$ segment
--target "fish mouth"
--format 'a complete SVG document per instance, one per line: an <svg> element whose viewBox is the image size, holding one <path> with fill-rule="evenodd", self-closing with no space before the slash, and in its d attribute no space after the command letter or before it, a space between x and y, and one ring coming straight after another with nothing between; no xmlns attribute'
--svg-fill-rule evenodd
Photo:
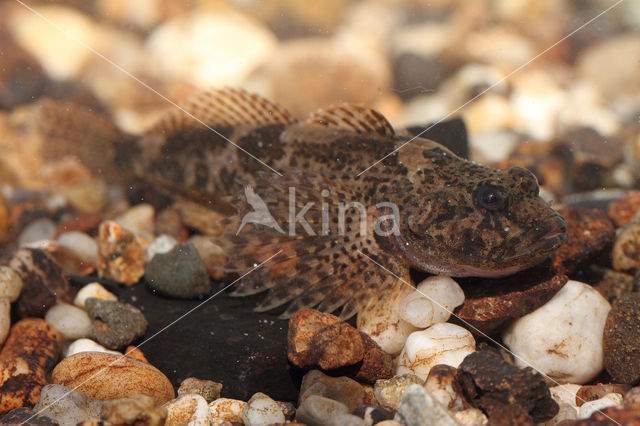
<svg viewBox="0 0 640 426"><path fill-rule="evenodd" d="M559 215L554 215L546 221L542 228L538 228L532 229L529 233L525 234L524 241L534 241L524 246L522 252L508 258L504 258L503 261L512 261L527 257L540 257L549 254L559 248L563 243L567 241L568 237L565 220Z"/></svg>

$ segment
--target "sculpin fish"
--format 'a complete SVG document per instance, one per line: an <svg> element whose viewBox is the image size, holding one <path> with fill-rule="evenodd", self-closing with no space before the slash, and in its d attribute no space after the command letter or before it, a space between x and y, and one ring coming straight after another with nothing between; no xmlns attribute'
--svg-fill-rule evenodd
<svg viewBox="0 0 640 426"><path fill-rule="evenodd" d="M499 171L461 158L436 142L418 137L407 144L412 135L394 129L378 111L348 104L321 110L303 120L296 119L282 107L244 91L228 89L203 93L183 103L140 138L118 134L114 129L97 131L92 124L91 143L99 143L102 158L113 158L122 168L133 171L137 176L207 205L214 199L226 198L234 207L236 212L220 222L223 233L209 237L226 252L226 263L219 268L240 274L271 259L239 281L233 293L239 296L268 292L257 310L267 311L290 303L282 315L287 318L301 308L313 307L330 312L342 307L341 316L346 319L363 308L370 299L398 284L398 278L408 281L410 268L453 276L501 277L540 263L567 239L565 220L540 197L538 183L530 171L517 167Z"/></svg>

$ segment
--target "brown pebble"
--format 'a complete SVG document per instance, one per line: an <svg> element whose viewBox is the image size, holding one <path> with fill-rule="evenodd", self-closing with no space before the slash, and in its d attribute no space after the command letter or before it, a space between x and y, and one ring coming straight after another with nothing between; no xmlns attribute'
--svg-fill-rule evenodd
<svg viewBox="0 0 640 426"><path fill-rule="evenodd" d="M62 347L62 335L44 320L37 318L28 318L15 323L11 328L10 333L0 353L0 415L22 406L31 407L38 401L42 387L48 383L46 377L60 355Z"/></svg>
<svg viewBox="0 0 640 426"><path fill-rule="evenodd" d="M52 383L66 386L97 400L105 400L129 398L137 394L147 395L153 398L156 404L160 405L174 398L174 390L168 378L161 372L150 364L130 357L100 352L81 352L68 357L61 361L54 369L52 375Z"/></svg>
<svg viewBox="0 0 640 426"><path fill-rule="evenodd" d="M462 320L462 325L475 334L485 333L490 334L497 332L507 322L525 315L533 311L551 299L564 285L568 280L568 276L561 274L556 274L550 270L547 264L500 279L473 279L462 283L465 294L465 299L462 305L455 310L456 319ZM469 328L468 324L474 326Z"/></svg>
<svg viewBox="0 0 640 426"><path fill-rule="evenodd" d="M640 269L640 223L633 222L619 229L613 247L611 255L612 259L612 264L615 270L622 271L636 271Z"/></svg>
<svg viewBox="0 0 640 426"><path fill-rule="evenodd" d="M56 239L60 235L64 233L75 231L86 233L92 235L96 234L100 224L103 220L103 217L101 213L79 213L64 221L58 225L55 235Z"/></svg>
<svg viewBox="0 0 640 426"><path fill-rule="evenodd" d="M102 420L109 425L134 425L157 426L164 425L167 417L167 409L161 406L152 398L146 395L139 394L129 398L113 400L105 402L102 412Z"/></svg>
<svg viewBox="0 0 640 426"><path fill-rule="evenodd" d="M363 359L364 353L364 344L359 332L352 326L343 322L336 316L311 309L306 309L298 312L290 319L288 333L288 358L295 365L302 368L307 367L319 366L323 369L327 370L355 364Z"/></svg>
<svg viewBox="0 0 640 426"><path fill-rule="evenodd" d="M617 228L622 227L630 223L633 218L640 207L640 191L634 190L628 192L623 198L613 201L609 204L608 213L609 216Z"/></svg>
<svg viewBox="0 0 640 426"><path fill-rule="evenodd" d="M209 403L218 398L220 398L220 395L223 385L220 383L209 380L204 380L191 377L182 381L178 390L178 396L189 394L197 394L203 397Z"/></svg>
<svg viewBox="0 0 640 426"><path fill-rule="evenodd" d="M182 222L181 214L175 209L168 208L161 211L156 215L155 222L156 234L160 235L163 234L169 235L181 243L185 242L189 236L189 232Z"/></svg>
<svg viewBox="0 0 640 426"><path fill-rule="evenodd" d="M615 235L613 224L606 214L596 209L570 208L563 208L558 211L565 219L569 236L568 240L561 246L551 258L555 270L561 274L569 274L575 271L613 242Z"/></svg>
<svg viewBox="0 0 640 426"><path fill-rule="evenodd" d="M376 380L383 379L389 379L395 375L395 369L392 357L381 349L379 345L365 333L361 333L362 340L364 345L364 354L362 362L357 373L353 376L356 380L367 383L374 384Z"/></svg>
<svg viewBox="0 0 640 426"><path fill-rule="evenodd" d="M144 354L138 347L131 345L129 346L128 346L124 352L124 354L130 357L137 359L141 361L148 362Z"/></svg>
<svg viewBox="0 0 640 426"><path fill-rule="evenodd" d="M100 275L116 281L130 286L138 282L144 273L147 260L146 252L133 233L132 233L113 221L106 221L101 224L99 229L98 260L97 265Z"/></svg>
<svg viewBox="0 0 640 426"><path fill-rule="evenodd" d="M634 385L640 382L640 294L634 293L623 296L614 303L605 323L603 340L604 364L607 371L616 382Z"/></svg>
<svg viewBox="0 0 640 426"><path fill-rule="evenodd" d="M34 317L43 317L49 308L57 303L72 303L75 293L63 274L62 270L54 260L43 251L39 249L29 249L25 248L17 251L8 265L16 271L23 281L23 289L20 296L15 305L15 312L19 318Z"/></svg>
<svg viewBox="0 0 640 426"><path fill-rule="evenodd" d="M324 374L317 370L310 370L303 378L300 390L298 406L311 395L319 395L342 403L348 406L352 410L363 404L371 403L371 396L365 390L364 386L349 377L332 377Z"/></svg>

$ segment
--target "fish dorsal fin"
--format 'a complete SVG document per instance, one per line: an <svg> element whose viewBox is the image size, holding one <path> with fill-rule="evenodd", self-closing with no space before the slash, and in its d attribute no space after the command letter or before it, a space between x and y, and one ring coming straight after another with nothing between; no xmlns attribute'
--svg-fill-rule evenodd
<svg viewBox="0 0 640 426"><path fill-rule="evenodd" d="M291 124L297 121L285 108L269 101L261 96L238 89L226 88L203 92L187 99L170 112L150 130L148 134L167 134L195 126L199 127L206 126L214 128L229 128L243 125L250 126L260 126L272 124Z"/></svg>
<svg viewBox="0 0 640 426"><path fill-rule="evenodd" d="M369 108L351 104L345 104L337 106L319 110L311 115L305 122L305 124L314 125L318 125L330 128L335 128L344 129L355 132L359 134L366 134L384 136L395 136L395 132L393 128L386 118L379 112Z"/></svg>

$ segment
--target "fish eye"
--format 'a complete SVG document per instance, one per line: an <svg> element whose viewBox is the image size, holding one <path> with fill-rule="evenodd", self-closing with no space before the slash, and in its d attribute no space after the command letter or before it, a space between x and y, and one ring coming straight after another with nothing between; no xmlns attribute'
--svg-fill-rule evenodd
<svg viewBox="0 0 640 426"><path fill-rule="evenodd" d="M502 188L495 185L487 184L480 184L474 192L474 201L476 205L485 209L493 211L502 210L506 205L506 196Z"/></svg>

